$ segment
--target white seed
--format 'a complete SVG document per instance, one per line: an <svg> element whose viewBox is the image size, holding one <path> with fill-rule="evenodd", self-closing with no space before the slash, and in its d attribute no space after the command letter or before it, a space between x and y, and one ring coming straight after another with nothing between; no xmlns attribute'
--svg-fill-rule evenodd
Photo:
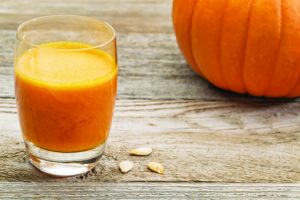
<svg viewBox="0 0 300 200"><path fill-rule="evenodd" d="M122 173L126 173L130 171L133 167L133 162L126 160L122 161L119 163L120 172L121 171Z"/></svg>
<svg viewBox="0 0 300 200"><path fill-rule="evenodd" d="M147 166L151 171L161 174L163 174L164 170L164 168L162 164L155 162L149 162L147 165Z"/></svg>
<svg viewBox="0 0 300 200"><path fill-rule="evenodd" d="M152 148L146 147L142 147L138 148L130 150L130 153L131 155L144 156L150 155L152 152Z"/></svg>

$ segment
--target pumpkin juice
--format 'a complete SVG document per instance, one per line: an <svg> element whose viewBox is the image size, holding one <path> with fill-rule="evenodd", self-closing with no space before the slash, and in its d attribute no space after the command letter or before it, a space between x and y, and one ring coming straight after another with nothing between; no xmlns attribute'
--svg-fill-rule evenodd
<svg viewBox="0 0 300 200"><path fill-rule="evenodd" d="M72 42L54 42L40 45L24 52L17 61L15 67L16 95L21 126L25 140L43 149L60 152L77 152L92 149L102 144L106 141L110 129L116 94L117 76L117 68L116 64L111 56L103 51L90 48L90 46L85 44Z"/></svg>

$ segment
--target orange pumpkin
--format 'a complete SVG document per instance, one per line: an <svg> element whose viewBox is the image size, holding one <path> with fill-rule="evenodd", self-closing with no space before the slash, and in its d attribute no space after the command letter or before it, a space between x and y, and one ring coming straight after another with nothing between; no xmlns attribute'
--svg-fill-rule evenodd
<svg viewBox="0 0 300 200"><path fill-rule="evenodd" d="M248 93L255 96L278 97L295 97L300 96L300 0L173 0L173 23L178 43L187 61L196 72L209 81L218 87L240 93Z"/></svg>

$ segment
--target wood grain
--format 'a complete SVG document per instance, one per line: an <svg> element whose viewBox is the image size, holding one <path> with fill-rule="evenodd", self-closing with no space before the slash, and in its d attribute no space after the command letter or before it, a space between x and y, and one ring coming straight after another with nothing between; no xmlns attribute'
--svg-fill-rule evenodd
<svg viewBox="0 0 300 200"><path fill-rule="evenodd" d="M145 100L118 100L108 148L105 155L96 169L84 177L67 178L66 181L80 181L84 180L92 182L107 181L185 181L208 182L300 182L300 103L277 103L271 104L267 103L217 102L219 103L194 100L149 101ZM0 181L44 181L50 178L31 168L24 158L25 154L20 132L14 103L14 99L1 99L0 108L0 132L1 139L0 144ZM128 151L132 148L145 145L153 147L155 151L148 157L143 158L129 156ZM117 164L124 159L129 159L135 162L135 167L133 171L124 175L119 172ZM166 171L164 175L158 175L150 172L146 167L148 161L158 161L164 165Z"/></svg>
<svg viewBox="0 0 300 200"><path fill-rule="evenodd" d="M272 184L268 185L264 184L222 184L188 183L74 183L64 184L63 182L57 183L42 183L44 184L34 183L2 182L0 185L0 199L75 199L143 199L201 199L220 200L218 199L229 200L237 199L240 200L257 200L261 199L268 200L284 200L288 199L292 200L296 200L300 198L300 194L299 185L293 184Z"/></svg>
<svg viewBox="0 0 300 200"><path fill-rule="evenodd" d="M278 99L274 100L239 95L217 89L189 69L179 50L173 33L171 19L171 0L42 0L0 0L0 199L121 199L296 199L300 199L300 104L299 99L293 100ZM108 147L98 166L86 175L63 179L53 178L41 173L28 164L18 123L15 105L13 83L13 57L16 29L19 24L28 19L38 16L52 14L68 14L85 15L105 20L112 24L117 31L120 74L117 105ZM128 149L144 145L151 146L155 151L148 157L143 158L128 156ZM163 163L166 170L164 175L153 174L146 167L147 161L157 161ZM122 159L129 159L135 162L134 170L127 174L120 174L117 164ZM254 184L228 184L228 182L252 183Z"/></svg>
<svg viewBox="0 0 300 200"><path fill-rule="evenodd" d="M19 24L24 21L38 16L60 14L72 14L88 16L101 19L109 22L120 32L159 33L172 33L171 14L171 0L102 0L72 0L72 2L68 1L46 0L41 1L39 0L0 0L1 7L0 8L0 28L8 30L16 30Z"/></svg>
<svg viewBox="0 0 300 200"><path fill-rule="evenodd" d="M182 57L173 34L158 33L152 34L130 33L126 34L120 33L118 36L119 66L118 99L183 99L216 100L227 100L231 101L233 99L247 101L291 101L291 100L255 98L245 95L236 94L218 89L213 86L194 73L187 65ZM0 55L0 97L14 97L13 60L13 54L15 42L15 31L9 30L0 31L0 49L3 49Z"/></svg>
<svg viewBox="0 0 300 200"><path fill-rule="evenodd" d="M23 21L36 16L51 14L75 14L88 15L106 20L113 24L117 30L118 48L120 76L119 77L119 99L191 99L214 100L231 100L232 98L243 100L263 100L245 95L240 95L218 89L213 86L198 76L188 67L179 50L172 30L171 15L171 1L163 0L155 0L113 1L101 0L97 1L89 0L84 3L80 0L70 2L48 0L41 3L37 0L31 1L8 1L0 0L1 4L0 13L0 48L2 51L0 54L0 79L2 84L0 84L0 97L14 97L13 82L13 54L15 43L16 28ZM32 4L36 5L33 10Z"/></svg>

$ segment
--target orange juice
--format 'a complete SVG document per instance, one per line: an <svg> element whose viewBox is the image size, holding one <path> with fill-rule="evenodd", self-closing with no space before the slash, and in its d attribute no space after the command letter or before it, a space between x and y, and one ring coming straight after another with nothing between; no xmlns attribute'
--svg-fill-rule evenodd
<svg viewBox="0 0 300 200"><path fill-rule="evenodd" d="M116 64L111 56L103 51L95 49L86 49L90 47L86 44L71 42L55 42L41 45L35 48L25 51L16 62L15 68L16 96L21 127L26 142L30 142L39 147L48 150L60 152L74 152L92 149L102 144L106 141L110 129L116 94L117 80L117 68Z"/></svg>

